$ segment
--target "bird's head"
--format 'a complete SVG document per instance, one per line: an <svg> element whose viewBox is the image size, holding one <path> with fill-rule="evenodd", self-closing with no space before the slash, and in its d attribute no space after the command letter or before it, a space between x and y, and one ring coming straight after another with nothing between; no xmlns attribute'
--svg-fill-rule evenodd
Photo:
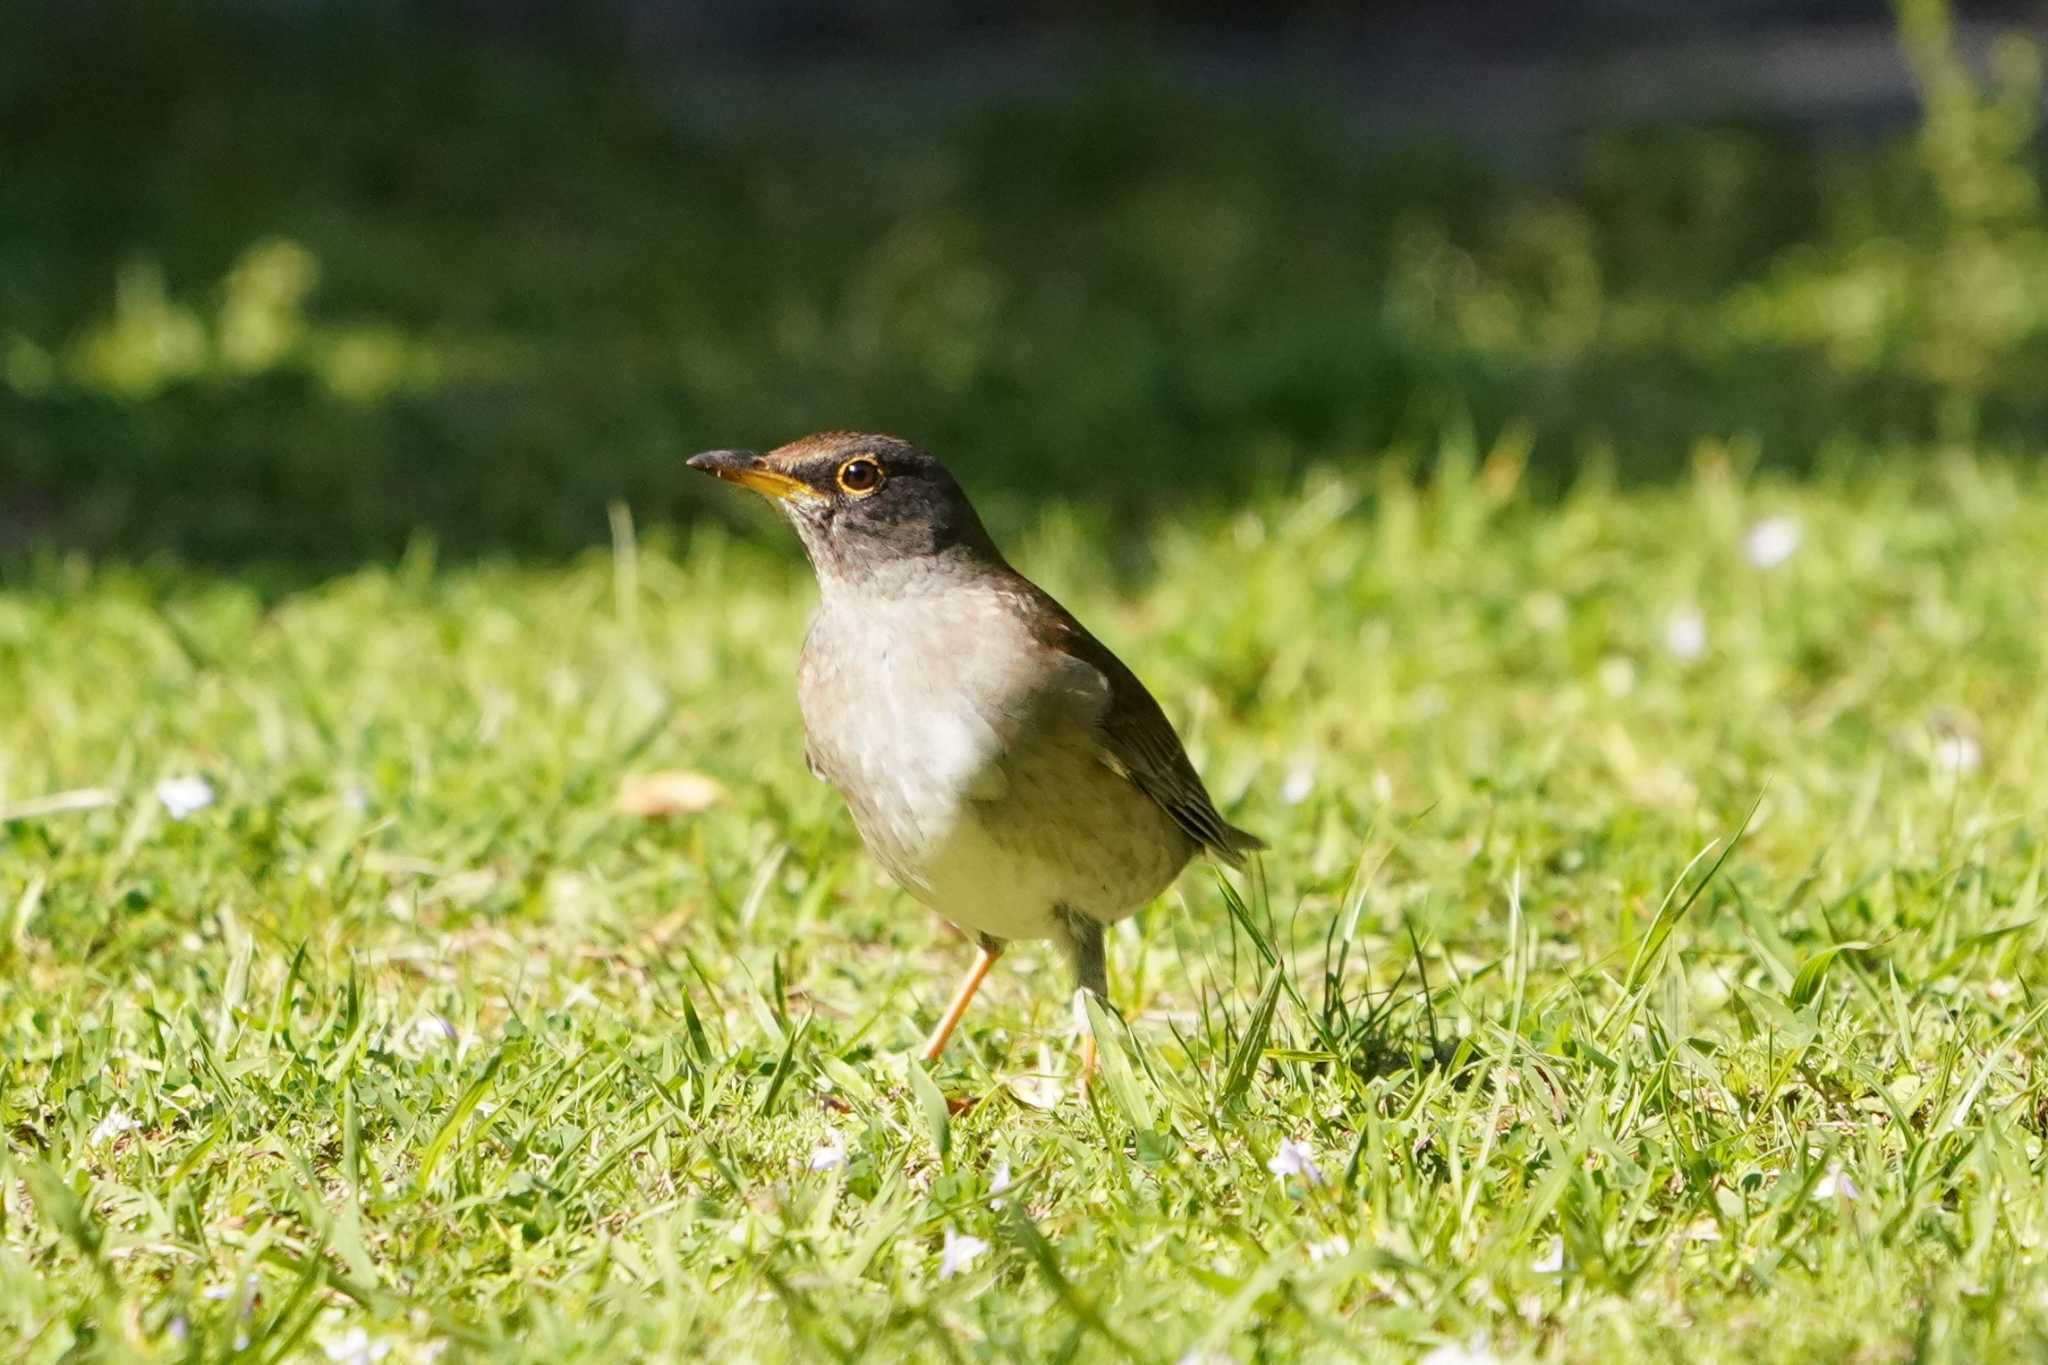
<svg viewBox="0 0 2048 1365"><path fill-rule="evenodd" d="M898 437L875 434L825 431L763 453L743 450L708 451L689 458L688 466L761 494L793 525L820 580L828 588L853 584L907 581L941 561L973 564L1002 562L982 524L956 480L933 455Z"/></svg>

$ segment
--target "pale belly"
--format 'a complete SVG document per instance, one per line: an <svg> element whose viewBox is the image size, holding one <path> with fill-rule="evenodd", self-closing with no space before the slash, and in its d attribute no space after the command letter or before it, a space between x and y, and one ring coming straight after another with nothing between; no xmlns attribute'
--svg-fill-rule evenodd
<svg viewBox="0 0 2048 1365"><path fill-rule="evenodd" d="M1006 767L1007 790L998 799L962 799L945 812L849 801L866 843L911 893L963 930L1004 939L1055 937L1061 933L1054 911L1063 907L1104 923L1124 918L1161 893L1185 865L1193 847L1162 809L1077 743L1049 743L1010 757Z"/></svg>
<svg viewBox="0 0 2048 1365"><path fill-rule="evenodd" d="M909 893L964 930L1005 940L1062 936L1055 912L1062 908L1105 923L1127 916L1162 892L1194 853L1194 845L1161 807L1103 761L1092 730L1094 673L1020 699L985 681L1003 643L985 630L967 634L973 642L944 676L902 665L906 657L933 658L929 652L887 647L869 633L860 648L806 649L805 719L814 766L843 794L866 845ZM819 656L861 661L837 668L818 665ZM827 616L813 633L833 629Z"/></svg>

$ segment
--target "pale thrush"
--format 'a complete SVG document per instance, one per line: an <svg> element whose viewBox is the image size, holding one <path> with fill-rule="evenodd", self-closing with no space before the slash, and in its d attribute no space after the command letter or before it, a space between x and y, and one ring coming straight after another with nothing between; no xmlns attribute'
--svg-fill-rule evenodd
<svg viewBox="0 0 2048 1365"><path fill-rule="evenodd" d="M893 436L827 431L764 453L723 449L693 456L689 466L764 494L796 530L815 572L822 597L802 649L797 688L811 770L842 793L866 846L912 895L979 940L978 958L924 1045L926 1059L938 1056L994 961L1012 939L1054 938L1071 954L1079 987L1105 996L1104 928L1157 897L1198 851L1237 865L1262 841L1222 819L1159 705L1127 667L1054 600L1005 561L953 476L928 452Z"/></svg>

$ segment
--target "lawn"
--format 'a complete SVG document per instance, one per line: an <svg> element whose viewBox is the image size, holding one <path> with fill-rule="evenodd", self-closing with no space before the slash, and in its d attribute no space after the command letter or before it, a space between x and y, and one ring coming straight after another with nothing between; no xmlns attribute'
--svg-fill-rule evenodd
<svg viewBox="0 0 2048 1365"><path fill-rule="evenodd" d="M1901 35L1929 98L1924 127L1877 143L1736 126L1590 129L1573 163L1516 181L1446 148L1361 147L1309 108L1196 98L1122 57L1053 97L990 101L932 120L792 112L785 126L704 129L677 110L668 78L571 45L484 39L405 6L0 5L0 1093L0 1359L34 1362L787 1359L1956 1361L2048 1357L2048 1156L2042 830L2048 827L2048 227L2038 163L2040 63L2021 45L1964 63L1937 0L1906 0ZM1200 865L1113 939L1101 1077L1083 1093L1067 972L1041 944L1008 955L939 1066L909 1060L972 948L885 881L804 761L791 680L812 586L783 528L680 461L829 424L898 428L952 461L1018 563L1066 600L1161 697L1226 813L1273 846L1245 877Z"/></svg>
<svg viewBox="0 0 2048 1365"><path fill-rule="evenodd" d="M772 525L637 536L621 514L610 547L558 565L406 558L265 598L232 575L49 556L10 575L0 600L0 1354L14 1360L1127 1359L2012 1360L2048 1350L2040 817L2048 799L2048 700L2041 691L2048 476L1947 451L1793 482L1749 473L1712 447L1674 484L1624 491L1593 475L1554 499L1523 491L1517 446L1439 451L1428 475L1317 464L1297 483L1125 537L1056 504L1017 525L1012 549L1154 685L1228 812L1273 843L1249 881L1199 867L1114 938L1102 1078L1082 1095L1064 968L1039 946L1009 956L940 1066L908 1059L970 950L867 861L833 795L806 774L790 684L809 575ZM645 778L662 773L671 810L649 814Z"/></svg>

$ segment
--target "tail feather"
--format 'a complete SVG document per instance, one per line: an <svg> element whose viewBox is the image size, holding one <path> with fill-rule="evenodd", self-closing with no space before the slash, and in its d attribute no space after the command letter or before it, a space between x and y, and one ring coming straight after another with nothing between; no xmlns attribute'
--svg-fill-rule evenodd
<svg viewBox="0 0 2048 1365"><path fill-rule="evenodd" d="M1231 867L1241 869L1248 854L1264 851L1269 846L1262 838L1248 831L1220 821L1221 825L1221 839L1208 842L1208 846L1213 853Z"/></svg>

